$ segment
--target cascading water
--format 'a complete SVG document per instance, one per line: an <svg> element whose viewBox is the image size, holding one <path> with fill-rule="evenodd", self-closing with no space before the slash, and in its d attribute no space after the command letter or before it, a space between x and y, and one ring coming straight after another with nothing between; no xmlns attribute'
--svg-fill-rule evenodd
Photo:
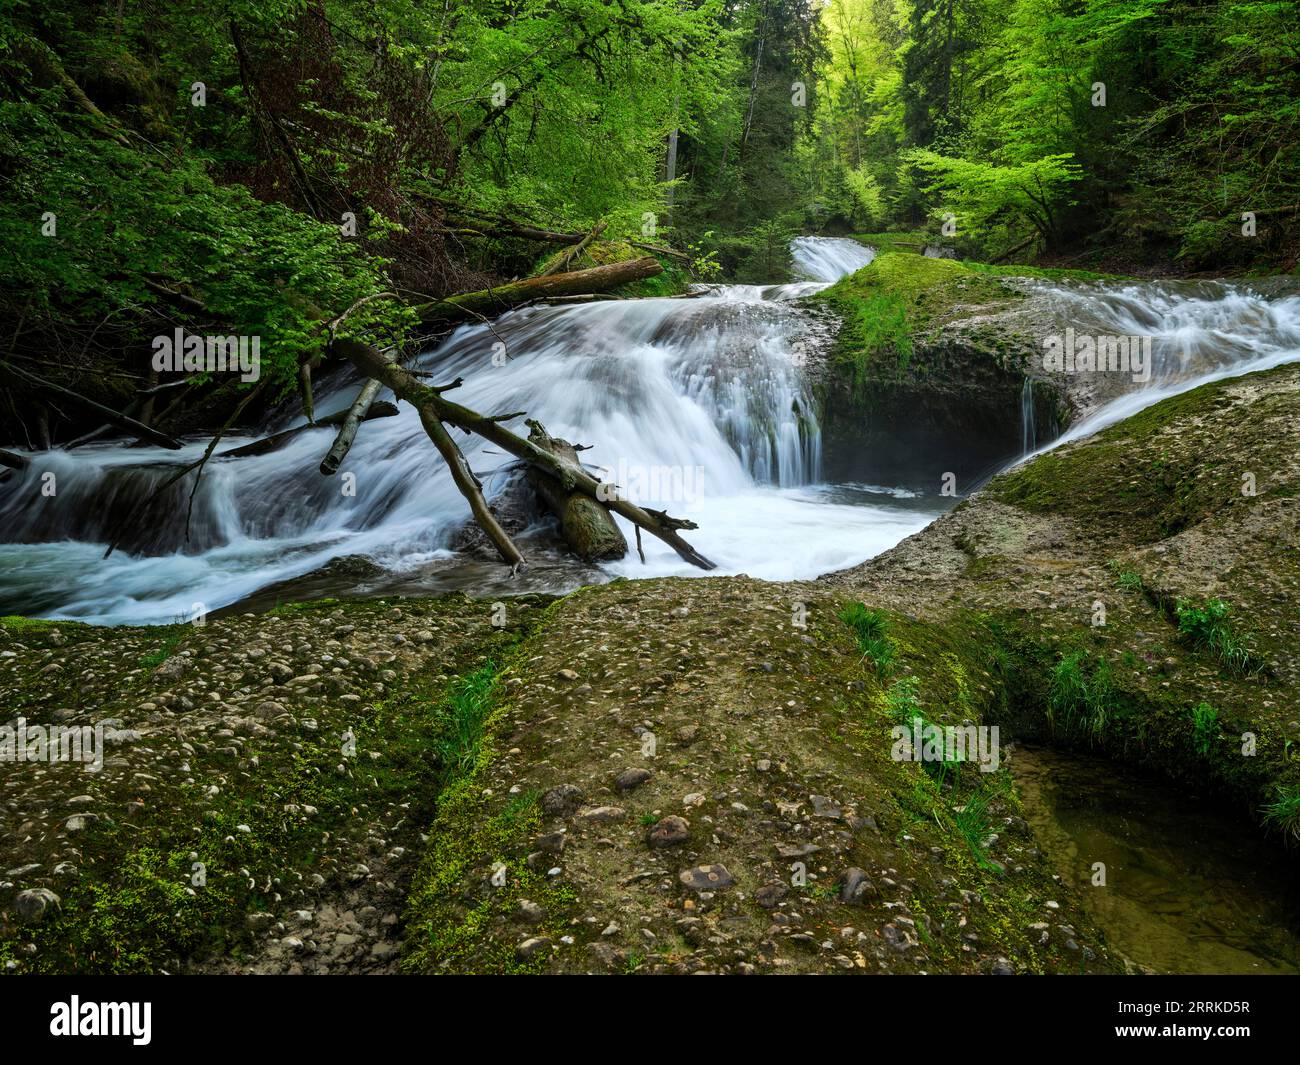
<svg viewBox="0 0 1300 1065"><path fill-rule="evenodd" d="M885 488L838 495L820 484L821 434L814 402L791 347L807 329L807 319L790 301L869 261L873 252L850 241L803 238L792 248L799 273L817 280L786 286L719 286L691 299L649 299L518 310L492 324L465 327L416 363L436 381L464 378L456 400L486 413L526 410L554 435L593 447L582 456L637 501L698 522L692 541L725 572L780 579L809 577L863 560L922 527L942 508ZM0 501L0 611L108 622L161 622L239 601L269 585L305 575L342 556L366 556L406 589L489 591L568 588L601 575L570 563L560 568L524 543L525 553L543 563L517 582L503 582L500 566L467 565L449 546L469 513L412 409L403 405L399 416L365 423L338 477L324 478L316 471L333 431L308 431L273 453L210 463L200 481L187 541L184 518L191 480L174 487L163 520L106 560L101 557L112 525L174 467L201 456L203 440L180 452L107 446L40 454L21 478L11 478ZM657 540L644 537L646 554L601 568L606 575L698 574ZM491 499L511 479L510 460L475 437L456 435ZM347 380L323 391L317 405L322 414L347 405L357 385ZM56 495L41 495L41 474L55 473ZM355 495L341 492L348 473L355 475Z"/></svg>
<svg viewBox="0 0 1300 1065"><path fill-rule="evenodd" d="M713 286L694 298L619 301L517 310L488 326L467 326L416 362L435 382L465 379L455 398L485 414L525 410L555 435L593 447L582 456L639 501L698 522L689 539L726 574L743 572L765 579L803 579L859 563L925 526L951 502L894 487L820 484L821 430L797 350L811 323L796 301L871 261L873 250L844 239L798 238L791 249L799 284L766 286ZM410 407L403 404L399 416L365 423L339 476L325 479L316 469L334 431L308 430L270 454L210 462L197 489L187 535L185 517L192 480L175 485L156 519L135 532L127 550L102 558L110 528L173 468L200 457L207 441L197 439L179 452L105 445L31 455L31 466L6 478L0 497L0 612L110 623L160 623L236 603L353 555L371 560L374 576L311 584L311 593L466 591L494 595L535 589L562 590L611 576L699 575L659 541L646 537L646 565L635 556L594 570L556 554L527 530L518 538L531 564L519 579L453 550L454 536L468 519L467 508ZM1160 336L1150 383L1103 406L1061 438L1074 439L1199 382L1300 359L1300 299L1268 300L1232 286L1140 285L1051 288L1051 298L1095 332ZM474 437L456 435L489 496L498 498L514 475L509 458ZM346 379L321 390L317 408L325 414L351 402L357 382ZM1028 451L1034 447L1031 391L1022 412Z"/></svg>
<svg viewBox="0 0 1300 1065"><path fill-rule="evenodd" d="M1037 439L1035 405L1034 399L1033 380L1027 376L1022 385L1020 414L1022 427L1021 454L1026 456L1035 449Z"/></svg>
<svg viewBox="0 0 1300 1065"><path fill-rule="evenodd" d="M1026 450L1034 455L1065 443L1085 438L1168 397L1217 380L1271 368L1300 359L1300 297L1292 295L1272 300L1248 287L1219 282L1146 282L1121 284L1091 283L1072 288L1055 285L1040 285L1040 291L1056 305L1059 318L1071 321L1079 334L1151 338L1152 361L1149 379L1102 404L1052 442Z"/></svg>
<svg viewBox="0 0 1300 1065"><path fill-rule="evenodd" d="M811 282L830 284L856 271L871 262L875 255L875 250L848 238L832 238L803 236L796 238L791 242L791 253L794 271Z"/></svg>

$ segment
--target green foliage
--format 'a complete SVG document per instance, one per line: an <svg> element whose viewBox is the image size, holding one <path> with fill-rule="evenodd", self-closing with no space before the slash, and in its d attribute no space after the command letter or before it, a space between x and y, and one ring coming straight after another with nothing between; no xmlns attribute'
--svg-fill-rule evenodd
<svg viewBox="0 0 1300 1065"><path fill-rule="evenodd" d="M849 603L839 613L839 619L853 631L859 649L865 657L870 658L878 677L885 677L891 669L897 654L897 648L889 636L887 617L883 611L873 610L860 603Z"/></svg>
<svg viewBox="0 0 1300 1065"><path fill-rule="evenodd" d="M454 682L440 711L440 738L436 749L442 771L450 777L459 776L476 762L482 741L484 723L492 706L496 688L497 668L493 662L488 661L475 671L460 678Z"/></svg>
<svg viewBox="0 0 1300 1065"><path fill-rule="evenodd" d="M1220 731L1218 711L1206 702L1202 702L1192 709L1193 746L1201 756L1209 756Z"/></svg>
<svg viewBox="0 0 1300 1065"><path fill-rule="evenodd" d="M1292 842L1300 841L1300 787L1278 785L1276 799L1263 808L1263 819L1266 827L1279 830Z"/></svg>
<svg viewBox="0 0 1300 1065"><path fill-rule="evenodd" d="M171 632L164 636L162 642L157 649L142 657L140 663L142 668L149 670L155 669L168 659L184 638L185 631Z"/></svg>
<svg viewBox="0 0 1300 1065"><path fill-rule="evenodd" d="M946 156L918 147L903 153L900 158L904 164L916 167L927 175L932 182L922 190L936 198L935 212L951 217L957 230L973 229L988 236L1004 225L1012 235L1030 225L1049 247L1060 242L1060 211L1069 204L1067 190L1071 184L1080 180L1082 172L1070 153L1058 153L1015 165L1000 166L981 161Z"/></svg>
<svg viewBox="0 0 1300 1065"><path fill-rule="evenodd" d="M964 802L952 809L953 824L981 868L995 871L999 869L986 855L984 845L990 834L994 822L989 807L995 800L1004 799L1011 789L1010 778L1004 773L989 774L989 779L981 779L981 786L966 798Z"/></svg>
<svg viewBox="0 0 1300 1065"><path fill-rule="evenodd" d="M1115 579L1116 586L1122 590L1132 592L1141 592L1144 588L1144 583L1140 574L1135 571L1125 569L1119 560L1112 560L1109 565Z"/></svg>
<svg viewBox="0 0 1300 1065"><path fill-rule="evenodd" d="M1228 619L1231 612L1229 606L1221 600L1211 600L1199 606L1185 600L1179 600L1175 607L1179 634L1191 646L1208 651L1215 656L1226 669L1239 674L1260 672L1266 664L1249 649Z"/></svg>
<svg viewBox="0 0 1300 1065"><path fill-rule="evenodd" d="M1196 264L1291 261L1299 219L1289 207L1300 193L1300 87L1294 5L1273 0L1213 0L1193 6L1173 0L917 0L831 0L822 10L830 57L823 74L828 101L818 119L815 155L838 173L825 179L846 217L863 211L850 194L850 176L866 168L880 193L885 217L902 224L951 212L958 216L957 243L973 254L997 254L1014 247L1094 241L1103 250L1120 234L1132 248L1177 256ZM1243 234L1242 212L1255 212L1256 235Z"/></svg>
<svg viewBox="0 0 1300 1065"><path fill-rule="evenodd" d="M1095 743L1103 738L1113 710L1114 691L1109 669L1104 661L1094 662L1087 652L1077 651L1063 655L1051 673L1046 717L1054 732L1064 736L1079 736Z"/></svg>

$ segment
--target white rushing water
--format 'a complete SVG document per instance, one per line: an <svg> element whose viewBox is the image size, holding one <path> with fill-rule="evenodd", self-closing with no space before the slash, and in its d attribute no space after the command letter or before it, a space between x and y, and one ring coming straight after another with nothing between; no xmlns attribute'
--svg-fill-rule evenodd
<svg viewBox="0 0 1300 1065"><path fill-rule="evenodd" d="M874 253L850 240L804 237L791 246L798 284L711 287L699 298L626 300L517 310L487 325L466 326L415 362L433 384L464 378L453 398L484 413L526 411L554 435L593 447L581 456L638 501L699 523L686 537L724 573L799 580L860 563L922 528L952 502L889 486L822 484L822 435L798 354L811 323L795 300L868 263ZM0 612L114 623L162 623L238 602L272 585L310 575L333 560L363 555L400 590L432 592L453 588L493 595L539 587L562 590L606 576L700 575L659 540L644 536L645 565L635 555L596 570L548 554L527 531L517 538L533 565L515 584L504 580L504 566L465 559L449 546L469 511L411 408L403 403L398 416L365 423L339 475L326 479L317 470L334 430L310 430L271 454L210 462L198 489L187 543L184 516L189 483L127 549L102 558L113 522L176 465L199 457L207 441L197 439L180 452L106 445L32 455L32 465L0 489ZM1162 330L1203 353L1190 369L1162 368L1148 389L1126 396L1068 434L1069 439L1203 379L1300 357L1300 300L1267 301L1224 287L1193 301L1155 285L1058 291L1086 319L1112 323L1117 334ZM454 435L493 498L513 476L511 458L458 431ZM323 415L348 405L358 384L344 379L320 390L317 408ZM55 474L55 495L40 491L46 473Z"/></svg>
<svg viewBox="0 0 1300 1065"><path fill-rule="evenodd" d="M887 487L843 501L820 485L821 434L807 382L791 353L807 322L791 302L870 260L872 252L850 241L801 238L794 249L798 272L815 280L786 286L720 286L695 299L650 299L522 309L487 325L466 326L416 363L437 383L463 377L456 401L489 414L525 410L553 434L591 447L582 460L609 473L637 501L698 522L689 540L725 573L775 579L805 578L859 562L923 527L942 507L897 499ZM108 622L162 622L239 601L269 584L302 576L341 556L364 555L392 574L429 575L428 589L436 591L454 556L448 541L468 517L467 507L411 408L403 404L399 416L365 423L339 475L326 479L316 470L334 432L310 430L271 454L210 463L199 485L188 543L183 540L184 495L177 497L177 517L150 530L136 550L101 558L115 516L174 467L203 453L201 439L180 452L106 445L40 455L0 502L5 540L29 542L0 545L0 610ZM603 568L608 575L647 576L700 573L655 538L643 537L647 563L635 556ZM455 434L490 498L506 485L510 460L475 437ZM346 382L317 398L321 414L345 407L357 386ZM57 494L47 499L39 492L41 472L55 473ZM348 473L355 475L355 496L341 491ZM567 586L581 582L577 566Z"/></svg>
<svg viewBox="0 0 1300 1065"><path fill-rule="evenodd" d="M1072 288L1050 285L1041 286L1056 305L1060 316L1073 322L1078 333L1152 338L1153 367L1149 379L1084 417L1051 442L1027 449L1029 458L1063 444L1086 438L1167 398L1211 382L1271 368L1300 359L1300 296L1267 299L1245 286L1216 282L1146 282L1138 283L1095 283Z"/></svg>

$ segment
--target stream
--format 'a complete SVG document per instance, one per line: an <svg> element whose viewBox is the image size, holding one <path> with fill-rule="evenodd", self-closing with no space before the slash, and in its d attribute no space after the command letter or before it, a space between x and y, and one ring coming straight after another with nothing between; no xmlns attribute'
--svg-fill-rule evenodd
<svg viewBox="0 0 1300 1065"><path fill-rule="evenodd" d="M821 428L805 363L826 341L824 325L798 301L871 261L875 251L846 238L799 237L792 244L795 284L706 286L689 298L650 298L522 308L487 324L465 326L413 362L436 383L463 377L456 400L486 413L526 410L554 435L593 447L582 458L638 502L697 522L690 542L719 565L714 575L741 574L769 580L809 579L863 562L918 531L956 501L939 496L937 478L910 484L902 472L882 483L826 483ZM496 559L465 552L457 540L469 511L408 405L397 416L365 423L339 475L326 479L316 469L335 431L309 430L270 454L210 462L199 484L187 530L185 518L191 479L176 486L128 544L104 559L109 530L179 464L199 458L207 441L196 437L180 452L106 444L42 453L0 489L0 612L109 624L169 623L238 604L243 608L321 595L432 594L460 589L476 596L562 591L612 578L701 575L658 540L645 538L646 563L635 556L596 567L580 565L555 547L541 516L515 536L530 564L516 579ZM1062 439L1075 439L1195 384L1300 358L1300 298L1271 300L1223 283L1038 284L1038 290L1096 332L1155 333L1159 341L1152 379L1073 426ZM516 462L473 437L456 434L490 499L505 500L520 475ZM317 409L322 416L347 407L357 389L355 377L343 372L318 384ZM1034 433L1032 391L1020 403L1022 455L1055 446ZM303 423L296 410L265 429L268 433ZM55 475L56 494L41 493L48 473Z"/></svg>
<svg viewBox="0 0 1300 1065"><path fill-rule="evenodd" d="M1063 881L1075 887L1095 922L1105 930L1109 945L1141 968L1158 973L1197 974L1300 974L1300 884L1285 852L1238 815L1168 783L1151 781L1122 765L1082 754L1017 745L1009 762L1028 821L1042 850L1053 860ZM1104 863L1105 885L1093 885L1094 863Z"/></svg>
<svg viewBox="0 0 1300 1065"><path fill-rule="evenodd" d="M827 339L798 301L869 263L875 252L848 239L803 237L793 241L794 284L704 286L690 298L650 298L522 308L487 324L466 325L412 363L435 383L464 378L455 399L485 413L526 410L554 435L592 446L582 459L638 502L698 522L690 542L720 565L713 575L744 574L773 581L805 579L859 564L925 527L956 500L939 497L938 485L832 483L823 478L823 442L805 356ZM577 563L554 545L541 516L515 536L530 564L513 580L499 560L464 550L456 539L469 514L412 408L404 404L397 416L365 423L338 477L317 472L335 430L312 429L270 454L210 462L196 493L187 538L184 517L189 480L164 500L170 516L146 524L129 547L103 558L108 530L177 466L201 456L207 440L192 439L181 452L107 444L43 453L0 488L0 612L109 624L183 621L199 610L246 609L328 595L560 592L613 577L699 576L662 542L645 537L646 556L593 567ZM1239 820L1106 762L1034 749L1017 749L1012 768L1038 842L1080 892L1114 947L1138 966L1158 972L1300 973L1295 885L1276 848ZM1269 298L1227 283L1032 283L1037 292L1093 333L1154 334L1158 341L1151 380L1107 401L1055 441L1043 440L1029 386L1019 396L1020 448L1004 465L1093 432L1197 384L1300 359L1300 298ZM490 498L503 502L520 476L517 464L476 437L456 436ZM358 390L355 376L343 373L318 385L317 408L321 415L344 409ZM1107 887L1089 886L1091 865L1106 863ZM264 428L267 433L303 424L298 412ZM57 494L42 495L42 476L55 474Z"/></svg>

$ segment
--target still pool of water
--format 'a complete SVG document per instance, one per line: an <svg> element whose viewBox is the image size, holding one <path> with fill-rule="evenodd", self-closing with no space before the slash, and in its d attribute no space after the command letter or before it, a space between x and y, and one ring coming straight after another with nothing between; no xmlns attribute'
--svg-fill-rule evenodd
<svg viewBox="0 0 1300 1065"><path fill-rule="evenodd" d="M1277 838L1265 838L1242 816L1209 799L1189 794L1185 788L1148 779L1105 759L1017 745L1010 762L1027 818L1043 851L1053 860L1061 877L1078 890L1091 917L1103 929L1110 947L1148 971L1176 974L1300 974L1300 865ZM1093 864L1105 863L1105 886L1092 886Z"/></svg>

